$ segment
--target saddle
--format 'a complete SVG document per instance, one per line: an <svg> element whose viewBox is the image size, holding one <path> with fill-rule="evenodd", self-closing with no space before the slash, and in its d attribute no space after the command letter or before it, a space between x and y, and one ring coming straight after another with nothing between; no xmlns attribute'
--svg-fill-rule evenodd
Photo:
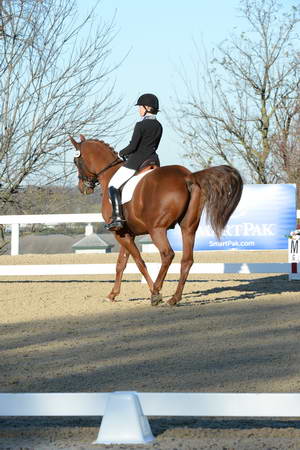
<svg viewBox="0 0 300 450"><path fill-rule="evenodd" d="M157 167L160 167L160 161L157 153L150 158L143 162L143 163L137 171L135 175L151 170Z"/></svg>
<svg viewBox="0 0 300 450"><path fill-rule="evenodd" d="M131 200L134 190L139 181L150 171L156 168L160 167L160 162L158 156L154 154L154 156L146 160L129 180L124 183L120 188L121 196L121 202L122 204L126 203Z"/></svg>

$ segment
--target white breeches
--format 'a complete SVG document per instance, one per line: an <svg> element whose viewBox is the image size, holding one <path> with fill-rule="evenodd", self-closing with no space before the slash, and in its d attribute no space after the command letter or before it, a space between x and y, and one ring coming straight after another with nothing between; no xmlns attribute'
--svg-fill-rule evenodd
<svg viewBox="0 0 300 450"><path fill-rule="evenodd" d="M121 185L131 178L134 174L136 170L124 167L120 167L114 174L109 182L108 187L114 186L117 189L119 189Z"/></svg>

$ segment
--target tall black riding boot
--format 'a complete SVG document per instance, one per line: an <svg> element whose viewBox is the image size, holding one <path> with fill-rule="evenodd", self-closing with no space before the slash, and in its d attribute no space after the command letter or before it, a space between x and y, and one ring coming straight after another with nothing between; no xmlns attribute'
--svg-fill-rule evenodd
<svg viewBox="0 0 300 450"><path fill-rule="evenodd" d="M125 221L124 217L123 217L121 201L121 194L119 190L112 186L110 186L109 189L109 196L111 201L113 213L112 211L112 217L111 222L105 225L105 229L116 231L123 228Z"/></svg>

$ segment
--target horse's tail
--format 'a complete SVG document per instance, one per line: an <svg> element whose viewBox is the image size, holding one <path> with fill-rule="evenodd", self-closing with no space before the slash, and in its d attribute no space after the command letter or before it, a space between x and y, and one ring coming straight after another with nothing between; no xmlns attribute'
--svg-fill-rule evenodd
<svg viewBox="0 0 300 450"><path fill-rule="evenodd" d="M225 165L221 165L219 166L211 167L191 174L188 176L187 181L188 185L193 184L198 185L204 194L207 220L210 224L214 232L219 239L230 217L236 208L241 198L243 187L243 181L238 171L233 167Z"/></svg>

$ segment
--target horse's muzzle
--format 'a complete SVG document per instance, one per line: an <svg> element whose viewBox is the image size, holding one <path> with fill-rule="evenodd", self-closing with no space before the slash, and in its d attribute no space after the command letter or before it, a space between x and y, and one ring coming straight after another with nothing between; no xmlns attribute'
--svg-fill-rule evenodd
<svg viewBox="0 0 300 450"><path fill-rule="evenodd" d="M78 185L78 187L81 193L85 195L89 195L93 193L95 188L95 184L86 180L81 180L80 178Z"/></svg>

